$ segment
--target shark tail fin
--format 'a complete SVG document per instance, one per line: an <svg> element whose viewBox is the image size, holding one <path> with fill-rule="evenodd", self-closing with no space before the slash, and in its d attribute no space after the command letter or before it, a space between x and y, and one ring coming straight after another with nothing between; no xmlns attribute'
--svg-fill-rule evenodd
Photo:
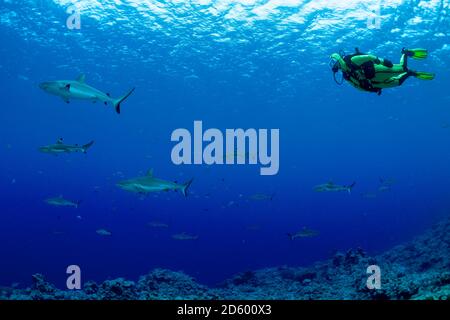
<svg viewBox="0 0 450 320"><path fill-rule="evenodd" d="M135 89L136 88L132 88L128 93L121 97L115 100L114 99L113 105L117 113L120 114L121 110L120 107L121 103L131 95Z"/></svg>
<svg viewBox="0 0 450 320"><path fill-rule="evenodd" d="M82 201L80 200L75 203L75 207L77 210L80 205Z"/></svg>
<svg viewBox="0 0 450 320"><path fill-rule="evenodd" d="M183 185L181 190L184 196L187 197L187 191L191 184L192 184L193 180L192 178L191 180L190 180Z"/></svg>
<svg viewBox="0 0 450 320"><path fill-rule="evenodd" d="M89 143L82 146L83 153L87 153L87 151L94 143L94 141L93 141L89 142Z"/></svg>
<svg viewBox="0 0 450 320"><path fill-rule="evenodd" d="M347 191L348 189L349 194L351 194L351 191L356 184L356 182L353 182L351 185L347 186Z"/></svg>

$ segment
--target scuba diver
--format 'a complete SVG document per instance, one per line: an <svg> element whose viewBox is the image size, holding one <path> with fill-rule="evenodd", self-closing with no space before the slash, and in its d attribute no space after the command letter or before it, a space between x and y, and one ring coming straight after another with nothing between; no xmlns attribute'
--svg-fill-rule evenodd
<svg viewBox="0 0 450 320"><path fill-rule="evenodd" d="M435 76L433 73L414 71L408 68L407 61L408 57L419 60L423 60L427 57L428 53L426 49L402 49L402 55L399 64L394 64L390 61L386 59L382 59L372 55L361 53L357 47L354 54L346 55L342 52L332 54L330 64L335 82L340 85L343 83L344 79L349 82L355 87L363 91L374 92L380 95L383 88L390 88L400 86L408 77L413 76L422 80L433 80ZM340 80L336 79L336 75L339 71L343 72Z"/></svg>

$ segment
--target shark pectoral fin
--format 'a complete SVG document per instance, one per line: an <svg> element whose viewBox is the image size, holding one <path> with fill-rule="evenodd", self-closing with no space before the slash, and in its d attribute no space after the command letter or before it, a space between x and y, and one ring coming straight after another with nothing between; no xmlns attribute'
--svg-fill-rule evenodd
<svg viewBox="0 0 450 320"><path fill-rule="evenodd" d="M63 101L68 104L69 102L70 104L70 102L69 98L66 97L62 97Z"/></svg>

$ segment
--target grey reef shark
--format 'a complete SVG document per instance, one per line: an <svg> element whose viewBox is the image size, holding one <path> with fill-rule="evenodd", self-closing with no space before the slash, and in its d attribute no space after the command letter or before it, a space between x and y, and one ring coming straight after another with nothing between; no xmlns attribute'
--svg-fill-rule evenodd
<svg viewBox="0 0 450 320"><path fill-rule="evenodd" d="M50 94L59 96L67 103L69 103L71 99L88 100L94 102L100 101L106 105L110 102L113 106L119 115L121 111L121 103L131 95L136 88L133 88L126 94L118 98L112 98L109 93L105 93L93 87L86 84L85 79L85 74L79 76L76 80L59 80L43 82L39 84L40 88Z"/></svg>
<svg viewBox="0 0 450 320"><path fill-rule="evenodd" d="M79 144L72 145L66 144L64 143L62 138L59 138L55 144L48 145L40 147L39 148L38 150L43 153L51 154L55 155L65 153L73 153L78 152L87 153L88 149L94 144L94 141L90 141L90 142L84 145L77 145Z"/></svg>
<svg viewBox="0 0 450 320"><path fill-rule="evenodd" d="M118 182L117 186L126 191L141 194L147 194L155 192L166 191L171 191L169 190L177 191L179 190L186 198L187 194L187 191L191 184L193 179L183 184L178 184L178 183L160 179L153 177L153 169L150 169L145 176L143 176L131 179Z"/></svg>

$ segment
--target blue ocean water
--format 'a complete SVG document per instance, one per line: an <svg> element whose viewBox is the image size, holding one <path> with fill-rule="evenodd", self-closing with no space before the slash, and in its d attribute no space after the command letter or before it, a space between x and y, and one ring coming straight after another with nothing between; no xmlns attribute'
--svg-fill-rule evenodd
<svg viewBox="0 0 450 320"><path fill-rule="evenodd" d="M67 265L80 265L84 281L121 277L135 279L156 267L184 271L206 284L215 284L238 272L281 265L305 266L330 257L335 251L358 247L375 254L412 238L449 213L450 110L449 105L450 10L448 1L363 1L249 0L143 1L131 0L63 1L1 0L0 6L1 140L0 285L29 284L31 274L40 272L60 287L65 286ZM280 172L274 176L260 176L258 165L173 165L170 156L174 143L169 140L173 129L182 128L193 129L193 121L202 120L205 128L280 128ZM354 47L397 62L402 48L425 47L430 56L424 61L409 60L410 68L437 73L434 81L407 80L401 87L384 90L381 96L358 91L347 84L337 86L328 67L329 55L340 50L353 53ZM85 73L87 83L116 97L136 86L135 92L122 104L122 113L118 116L110 106L75 100L68 103L39 89L42 81L75 78ZM145 197L118 189L116 182L142 175L151 167L157 177L180 182L195 178L186 198L175 192L165 192ZM59 137L68 143L96 142L86 154L49 155L38 152L38 147L54 143ZM315 193L313 187L331 180L344 185L357 182L351 193ZM78 208L50 207L44 199L59 196L82 202ZM81 29L67 29L68 8L75 4L80 12ZM305 228L319 231L319 236L290 241L286 234ZM199 236L195 241L176 241L170 236L183 232ZM387 192L379 192L380 178L396 180ZM379 4L379 26L367 26ZM151 220L167 224L168 228L149 228ZM95 232L106 228L112 235L104 238Z"/></svg>

